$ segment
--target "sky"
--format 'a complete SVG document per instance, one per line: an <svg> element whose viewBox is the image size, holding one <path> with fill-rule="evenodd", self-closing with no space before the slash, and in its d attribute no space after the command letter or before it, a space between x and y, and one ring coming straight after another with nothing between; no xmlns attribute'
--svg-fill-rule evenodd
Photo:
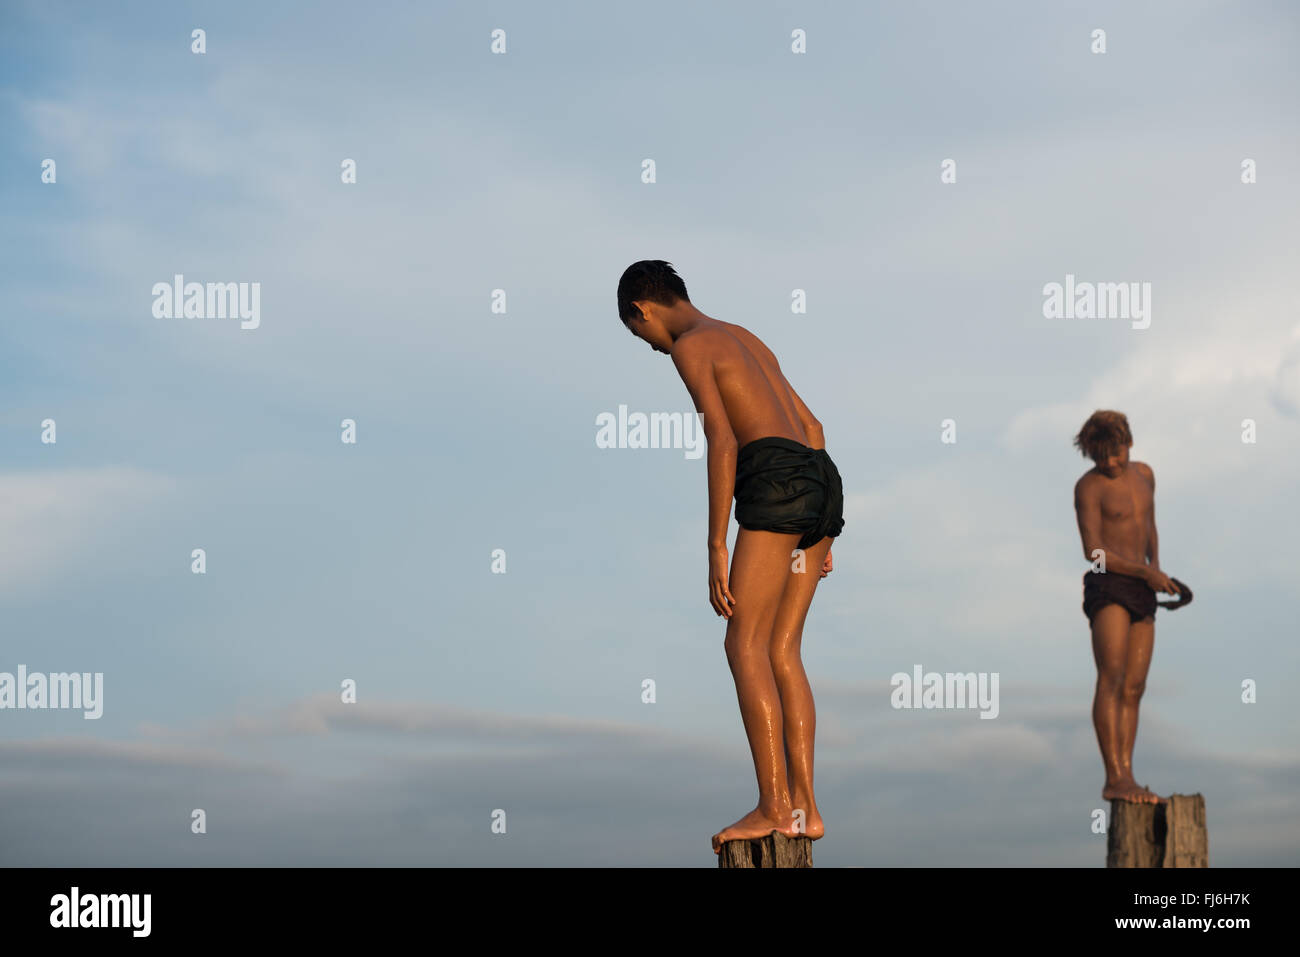
<svg viewBox="0 0 1300 957"><path fill-rule="evenodd" d="M416 4L134 3L121 10L47 1L0 7L0 671L103 673L102 717L71 710L0 710L0 861L10 865L716 866L708 838L755 806L756 783L722 646L725 626L707 604L707 462L676 449L598 448L602 413L692 411L670 360L628 336L615 311L618 276L637 259L672 261L699 310L759 334L820 422L845 484L845 526L807 622L802 651L817 703L818 866L1102 866L1106 839L1091 828L1104 776L1089 715L1094 679L1071 489L1086 467L1070 440L1095 408L1124 410L1134 430L1133 456L1155 469L1162 568L1193 586L1194 605L1159 615L1134 762L1138 780L1161 793L1205 794L1212 865L1300 865L1300 774L1296 573L1300 560L1300 433L1299 14L1285 2L1022 3ZM915 668L1000 675L1000 712L893 709L890 678ZM1077 281L1150 283L1151 323L1044 316L1044 286ZM259 283L257 328L226 318L156 317L154 285L185 281Z"/></svg>

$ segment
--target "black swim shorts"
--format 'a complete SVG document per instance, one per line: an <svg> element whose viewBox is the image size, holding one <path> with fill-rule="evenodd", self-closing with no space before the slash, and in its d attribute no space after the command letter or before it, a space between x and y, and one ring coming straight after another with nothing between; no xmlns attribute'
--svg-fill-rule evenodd
<svg viewBox="0 0 1300 957"><path fill-rule="evenodd" d="M826 538L838 536L843 528L843 494L841 476L825 449L813 449L794 440L778 437L766 437L747 443L738 453L734 491L736 520L743 529L802 535L799 548L806 549Z"/></svg>
<svg viewBox="0 0 1300 957"><path fill-rule="evenodd" d="M1083 610L1090 623L1101 608L1109 604L1118 604L1127 609L1131 622L1153 617L1157 607L1156 594L1143 578L1111 572L1099 573L1089 572L1084 574Z"/></svg>

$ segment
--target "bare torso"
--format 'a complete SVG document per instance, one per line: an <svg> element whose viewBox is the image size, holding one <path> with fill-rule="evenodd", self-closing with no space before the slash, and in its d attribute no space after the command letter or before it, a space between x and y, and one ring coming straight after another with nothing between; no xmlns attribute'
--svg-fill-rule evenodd
<svg viewBox="0 0 1300 957"><path fill-rule="evenodd" d="M1083 496L1098 501L1100 513L1100 545L1106 552L1135 563L1145 563L1153 524L1153 487L1149 467L1139 462L1130 462L1119 476L1111 478L1094 469L1084 475L1079 486Z"/></svg>
<svg viewBox="0 0 1300 957"><path fill-rule="evenodd" d="M736 324L715 319L713 324L702 326L684 334L683 339L690 337L712 358L717 385L733 432L740 447L758 438L776 436L807 444L809 440L796 406L796 398L785 379L773 354L753 333Z"/></svg>

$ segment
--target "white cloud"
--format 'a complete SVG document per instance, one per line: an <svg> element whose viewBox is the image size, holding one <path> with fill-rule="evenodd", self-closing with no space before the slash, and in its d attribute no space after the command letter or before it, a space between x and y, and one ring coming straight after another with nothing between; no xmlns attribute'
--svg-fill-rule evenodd
<svg viewBox="0 0 1300 957"><path fill-rule="evenodd" d="M0 756L8 768L36 767L48 771L86 769L96 766L113 769L124 766L205 769L232 771L280 773L283 769L276 764L260 761L250 761L207 748L169 747L146 741L119 741L90 738L45 738L31 741L0 741Z"/></svg>
<svg viewBox="0 0 1300 957"><path fill-rule="evenodd" d="M0 551L0 592L27 590L46 582L68 563L98 549L111 534L130 523L132 516L157 504L159 498L175 490L175 482L167 476L135 468L108 466L103 467L0 473L0 540L6 544Z"/></svg>
<svg viewBox="0 0 1300 957"><path fill-rule="evenodd" d="M1213 483L1228 475L1268 465L1274 475L1284 481L1294 475L1296 462L1288 440L1279 438L1293 430L1274 410L1294 417L1300 408L1300 350L1295 332L1280 329L1276 316L1289 305L1289 289L1258 290L1250 301L1230 310L1210 309L1200 321L1179 322L1176 333L1168 330L1157 336L1133 330L1131 349L1114 365L1097 373L1081 396L1066 401L1033 406L1016 415L1005 429L1001 440L1008 450L1027 451L1049 443L1058 448L1071 439L1088 415L1098 409L1116 409L1126 413L1134 433L1134 458L1150 462L1159 473L1177 473L1180 482ZM1183 301L1169 305L1167 322L1173 322L1182 309L1193 310L1200 290L1183 289ZM1262 434L1256 447L1241 443L1241 422L1254 418Z"/></svg>
<svg viewBox="0 0 1300 957"><path fill-rule="evenodd" d="M1277 366L1269 394L1271 400L1276 408L1285 415L1293 419L1300 418L1300 324L1292 330L1291 341Z"/></svg>
<svg viewBox="0 0 1300 957"><path fill-rule="evenodd" d="M633 735L610 735L613 725L560 716L544 718L386 702L367 709L369 717L311 743L288 739L271 763L255 741L230 736L231 721L167 741L62 739L0 744L0 757L13 772L2 779L10 860L23 865L174 865L190 863L305 864L593 865L632 855L648 866L712 865L707 835L752 806L753 773L743 741L733 736L723 754L709 741L623 725ZM858 735L818 752L818 798L835 840L822 848L821 864L952 865L1099 864L1105 852L1076 822L1100 802L1101 769L1085 710L1065 706L1052 686L1018 688L1026 718L983 722L971 714L882 712L862 690L884 690L878 683L826 682L832 693L819 710ZM1214 838L1217 860L1239 864L1294 864L1298 850L1294 794L1295 754L1267 758L1212 753L1166 722L1144 717L1142 778L1165 792L1182 782L1201 782L1219 827ZM346 710L317 695L275 713L246 716L263 731L296 733L285 714ZM188 812L204 806L220 821L221 840L211 845L188 842ZM509 809L511 840L496 837L486 823L493 807ZM412 730L437 731L454 747L435 749L426 737L411 743ZM1027 812L1015 817L997 813L1013 790ZM231 754L252 747L253 758Z"/></svg>

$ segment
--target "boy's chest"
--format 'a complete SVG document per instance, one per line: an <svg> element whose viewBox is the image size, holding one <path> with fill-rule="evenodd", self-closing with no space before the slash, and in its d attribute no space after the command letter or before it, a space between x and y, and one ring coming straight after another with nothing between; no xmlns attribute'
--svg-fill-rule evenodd
<svg viewBox="0 0 1300 957"><path fill-rule="evenodd" d="M1149 485L1135 475L1109 484L1103 491L1101 497L1101 510L1104 518L1110 521L1120 521L1145 518L1150 512L1153 496Z"/></svg>

